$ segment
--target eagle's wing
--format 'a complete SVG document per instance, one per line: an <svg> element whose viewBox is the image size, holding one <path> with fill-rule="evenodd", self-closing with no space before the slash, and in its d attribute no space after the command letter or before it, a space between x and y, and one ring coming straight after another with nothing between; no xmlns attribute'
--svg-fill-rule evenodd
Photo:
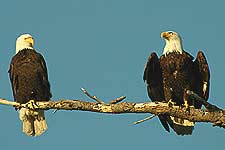
<svg viewBox="0 0 225 150"><path fill-rule="evenodd" d="M210 77L210 73L208 64L206 59L202 51L199 51L197 55L197 57L195 61L194 60L195 75L196 79L195 87L195 91L199 96L203 98L207 101L209 96L209 91L210 81L209 83ZM195 108L201 108L201 103L195 102Z"/></svg>
<svg viewBox="0 0 225 150"><path fill-rule="evenodd" d="M9 70L8 71L11 83L12 87L13 94L14 98L14 101L16 101L16 96L15 96L17 92L18 86L18 75L15 74L14 67L14 59L12 59Z"/></svg>
<svg viewBox="0 0 225 150"><path fill-rule="evenodd" d="M154 51L149 57L145 67L144 72L143 80L146 81L147 88L148 94L152 101L164 101L165 98L164 97L163 86L162 71L161 69L159 60L157 55ZM160 115L159 114L159 118L164 128L169 132L169 127L166 120L166 116Z"/></svg>
<svg viewBox="0 0 225 150"><path fill-rule="evenodd" d="M47 67L44 59L42 55L38 53L38 55L40 62L42 71L39 72L40 75L39 75L41 79L39 80L42 80L42 85L43 83L46 92L45 95L46 93L46 98L50 99L52 96L51 92L50 91L50 84L48 80L48 78Z"/></svg>

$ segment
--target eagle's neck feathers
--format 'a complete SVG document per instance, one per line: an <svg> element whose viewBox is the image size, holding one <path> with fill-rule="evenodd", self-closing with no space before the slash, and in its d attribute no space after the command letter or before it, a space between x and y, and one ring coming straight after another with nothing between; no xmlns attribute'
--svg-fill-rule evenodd
<svg viewBox="0 0 225 150"><path fill-rule="evenodd" d="M34 50L34 48L32 46L28 45L21 44L17 44L16 47L16 54L21 51L25 49L29 49Z"/></svg>
<svg viewBox="0 0 225 150"><path fill-rule="evenodd" d="M163 54L166 55L173 52L178 52L176 53L182 54L183 53L183 49L181 40L179 39L175 39L171 40L166 40L166 44L164 48Z"/></svg>

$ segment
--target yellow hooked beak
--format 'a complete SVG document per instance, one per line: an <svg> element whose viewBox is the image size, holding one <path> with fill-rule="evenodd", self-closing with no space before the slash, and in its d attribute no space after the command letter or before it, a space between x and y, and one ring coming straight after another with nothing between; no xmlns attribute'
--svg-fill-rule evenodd
<svg viewBox="0 0 225 150"><path fill-rule="evenodd" d="M32 46L33 48L34 43L34 39L31 37L27 37L29 38L25 38L25 41L31 45L29 46Z"/></svg>
<svg viewBox="0 0 225 150"><path fill-rule="evenodd" d="M171 37L172 33L164 32L161 33L161 38L167 39L167 40Z"/></svg>

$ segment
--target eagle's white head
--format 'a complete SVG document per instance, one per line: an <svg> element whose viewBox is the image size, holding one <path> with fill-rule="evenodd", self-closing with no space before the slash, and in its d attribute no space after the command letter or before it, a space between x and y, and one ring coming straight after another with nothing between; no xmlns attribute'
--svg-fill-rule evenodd
<svg viewBox="0 0 225 150"><path fill-rule="evenodd" d="M16 54L20 51L24 49L33 49L34 44L34 40L32 36L29 34L23 34L19 36L16 41Z"/></svg>
<svg viewBox="0 0 225 150"><path fill-rule="evenodd" d="M172 52L177 52L181 54L182 54L183 50L182 43L182 41L178 33L177 33L173 31L165 31L167 32L162 32L161 35L161 37L165 39L166 43L165 47L164 48L163 54L167 55L168 54Z"/></svg>

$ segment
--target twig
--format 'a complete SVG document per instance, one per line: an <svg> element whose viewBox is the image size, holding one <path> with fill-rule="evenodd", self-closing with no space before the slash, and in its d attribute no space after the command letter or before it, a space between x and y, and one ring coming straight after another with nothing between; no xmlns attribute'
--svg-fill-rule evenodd
<svg viewBox="0 0 225 150"><path fill-rule="evenodd" d="M55 111L54 109L52 113L55 114L58 110L59 109L55 109Z"/></svg>
<svg viewBox="0 0 225 150"><path fill-rule="evenodd" d="M99 99L95 96L90 95L87 91L86 89L82 88L81 89L83 92L85 94L92 99L93 99L99 103L102 104L106 104L101 100Z"/></svg>
<svg viewBox="0 0 225 150"><path fill-rule="evenodd" d="M110 101L109 104L115 104L120 102L126 98L126 96L122 96L120 97Z"/></svg>
<svg viewBox="0 0 225 150"><path fill-rule="evenodd" d="M150 120L156 116L157 115L153 115L149 116L141 120L134 122L132 123L136 125L137 124L144 122L148 120Z"/></svg>
<svg viewBox="0 0 225 150"><path fill-rule="evenodd" d="M186 92L191 98L192 99L201 103L205 106L205 108L211 111L222 111L222 109L221 109L216 106L212 104L211 104L201 97L199 96L195 93L193 91L187 90Z"/></svg>

